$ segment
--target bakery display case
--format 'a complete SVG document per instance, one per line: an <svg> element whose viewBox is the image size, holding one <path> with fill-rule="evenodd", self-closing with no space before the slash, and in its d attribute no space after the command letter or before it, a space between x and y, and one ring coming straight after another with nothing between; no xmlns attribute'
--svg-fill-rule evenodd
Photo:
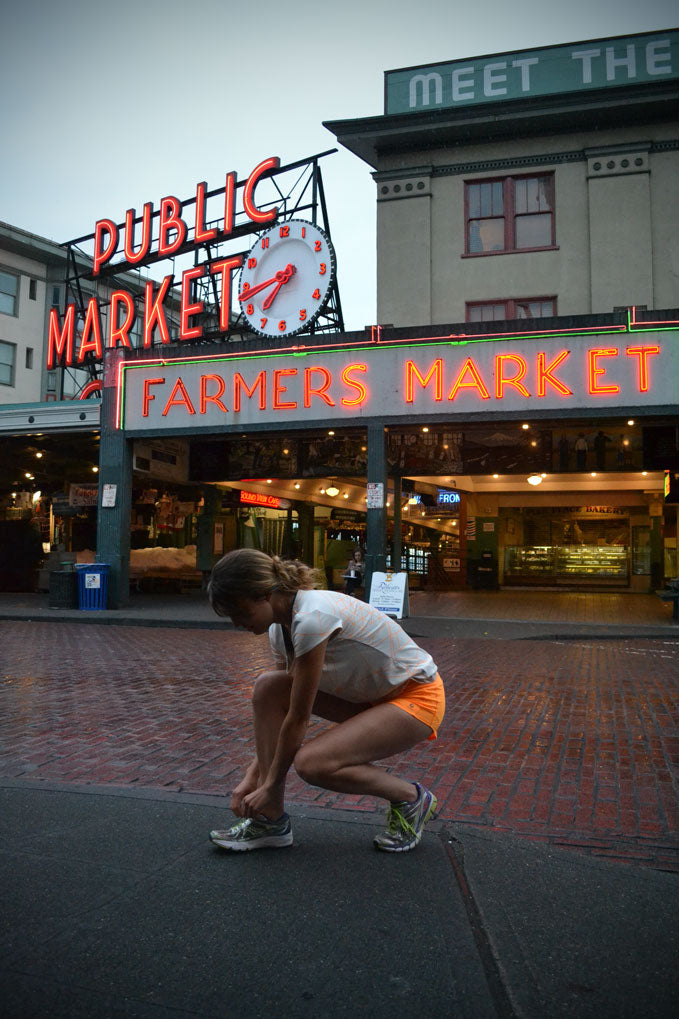
<svg viewBox="0 0 679 1019"><path fill-rule="evenodd" d="M629 582L629 549L625 546L607 546L581 545L579 546L565 546L558 549L556 559L557 583L586 583L623 585Z"/></svg>
<svg viewBox="0 0 679 1019"><path fill-rule="evenodd" d="M565 546L541 546L509 547L504 549L504 584L587 584L623 586L629 583L629 550L627 546L609 545L569 545Z"/></svg>

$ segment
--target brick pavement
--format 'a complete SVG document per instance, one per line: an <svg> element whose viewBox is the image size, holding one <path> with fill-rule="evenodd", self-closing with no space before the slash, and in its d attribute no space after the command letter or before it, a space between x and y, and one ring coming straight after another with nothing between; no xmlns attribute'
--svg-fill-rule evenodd
<svg viewBox="0 0 679 1019"><path fill-rule="evenodd" d="M442 819L491 827L599 855L679 871L679 799L676 780L679 761L679 644L657 640L515 641L428 638L419 640L435 657L446 685L449 709L438 741L425 743L385 764L435 789ZM256 674L269 664L267 639L236 632L0 621L0 778L117 786L139 786L225 795L239 778L254 748L248 701ZM289 801L298 806L375 811L375 799L345 796L309 787L292 774L288 785ZM324 724L313 722L311 736Z"/></svg>

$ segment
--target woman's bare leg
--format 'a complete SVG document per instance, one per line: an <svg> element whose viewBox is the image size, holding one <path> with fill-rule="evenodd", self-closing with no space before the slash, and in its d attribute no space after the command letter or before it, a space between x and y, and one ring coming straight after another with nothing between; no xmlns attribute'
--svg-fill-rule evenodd
<svg viewBox="0 0 679 1019"><path fill-rule="evenodd" d="M413 784L374 766L371 762L383 759L404 751L430 736L431 728L394 705L386 703L365 709L304 744L296 755L295 766L299 776L311 784L345 793L372 795L394 802L416 800L417 790Z"/></svg>

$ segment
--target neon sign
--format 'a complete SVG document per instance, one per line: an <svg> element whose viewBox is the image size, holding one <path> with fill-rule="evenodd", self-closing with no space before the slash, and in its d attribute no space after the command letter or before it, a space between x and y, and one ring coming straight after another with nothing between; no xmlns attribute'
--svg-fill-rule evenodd
<svg viewBox="0 0 679 1019"><path fill-rule="evenodd" d="M139 221L134 208L127 210L124 223L118 226L109 218L98 220L95 226L92 276L96 278L108 267L113 268L113 259L122 246L124 260L114 264L116 270L142 266L158 259L171 257L188 245L196 246L213 241L217 243L227 239L234 229L236 185L235 173L226 174L223 211L220 228L205 226L207 183L197 184L195 198L183 202L171 195L161 199L158 213L154 213L153 203L145 202L142 213L140 238L135 238L135 227ZM88 301L79 336L76 305L69 302L62 317L56 307L50 308L46 364L49 371L57 365L71 367L81 365L89 356L101 360L105 349L121 348L132 349L130 334L137 316L133 295L123 290L111 292L107 330L102 328L102 312L96 295ZM204 334L200 318L204 310L203 302L193 300L192 293L197 279L214 277L222 297L218 304L220 330L227 331L229 322L232 274L242 266L242 255L235 255L195 266L182 272L179 308L179 340L197 340ZM156 334L162 345L172 342L164 305L175 278L167 274L158 285L151 280L145 283L143 305L139 312L143 349L151 348ZM278 218L278 206L265 210L258 207L255 198L257 183L265 176L280 168L280 158L270 157L257 164L245 181L242 200L243 211L255 229ZM183 208L195 203L194 221L191 225L183 217ZM158 216L158 236L154 250L153 217Z"/></svg>
<svg viewBox="0 0 679 1019"><path fill-rule="evenodd" d="M618 332L614 346L606 332L569 337L565 348L562 336L540 337L524 342L487 342L468 350L450 341L370 344L356 349L340 344L333 348L223 354L159 360L122 361L118 373L118 427L136 430L240 427L277 422L347 421L407 414L465 414L481 408L526 414L527 410L561 411L629 406L665 406L676 400L673 381L679 371L679 345L671 343L669 334L646 335L644 344L635 335L628 344Z"/></svg>
<svg viewBox="0 0 679 1019"><path fill-rule="evenodd" d="M276 509L281 508L286 508L290 506L289 500L282 499L276 496L253 492L245 490L241 490L240 495L240 502L242 503Z"/></svg>

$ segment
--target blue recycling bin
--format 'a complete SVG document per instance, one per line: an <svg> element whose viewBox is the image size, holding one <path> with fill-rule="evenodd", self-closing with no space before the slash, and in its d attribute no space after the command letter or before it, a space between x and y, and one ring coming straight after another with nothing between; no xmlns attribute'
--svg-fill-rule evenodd
<svg viewBox="0 0 679 1019"><path fill-rule="evenodd" d="M95 564L77 564L75 568L77 573L78 581L78 609L83 610L103 610L107 608L107 595L109 564L97 563Z"/></svg>

